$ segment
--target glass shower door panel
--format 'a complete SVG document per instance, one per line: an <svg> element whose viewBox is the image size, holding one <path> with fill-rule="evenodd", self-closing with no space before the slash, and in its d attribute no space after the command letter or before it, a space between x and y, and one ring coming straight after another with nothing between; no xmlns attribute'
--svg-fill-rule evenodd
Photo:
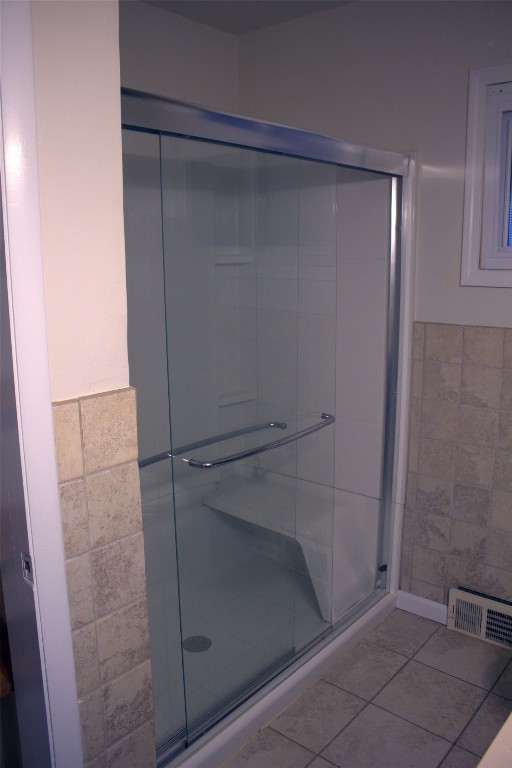
<svg viewBox="0 0 512 768"><path fill-rule="evenodd" d="M336 214L337 208L337 171L336 166L301 160L298 171L299 213L299 290L298 353L298 409L300 413L336 412L336 334L337 300L336 290L337 238ZM300 542L309 576L309 583L316 596L316 603L304 595L297 595L295 643L296 648L304 647L332 625L332 551L334 489L335 425L331 428L322 430L297 444L297 537Z"/></svg>
<svg viewBox="0 0 512 768"><path fill-rule="evenodd" d="M336 460L334 538L334 619L338 618L354 604L373 593L379 581L379 540L382 529L382 501L387 364L391 201L392 182L389 177L370 172L338 168L338 257L337 382Z"/></svg>
<svg viewBox="0 0 512 768"><path fill-rule="evenodd" d="M257 456L227 464L199 468L190 462L211 464L271 438L285 428L273 424L296 419L297 321L297 228L291 227L295 240L282 245L294 276L276 285L272 275L260 275L260 258L266 253L258 222L259 206L266 204L259 192L264 154L180 138L162 137L162 171L167 327L174 486L183 645L183 660L189 734L192 738L261 683L294 653L296 478L292 475L283 485L268 487ZM289 309L271 316L275 338L287 338L286 360L269 356L265 382L265 392L282 391L281 377L286 377L286 414L270 394L262 397L261 317L284 289L289 295ZM297 190L281 183L281 194L288 210L296 204ZM289 445L270 452L278 465L283 454L290 463ZM267 421L272 426L258 428ZM274 222L276 232L282 224Z"/></svg>
<svg viewBox="0 0 512 768"><path fill-rule="evenodd" d="M128 342L130 369L130 382L137 390L139 460L143 461L169 450L169 411L165 312L160 181L160 143L157 135L123 129L124 214L127 268ZM172 479L170 462L163 460L140 469L148 610L155 710L156 748L184 737L186 725L182 663Z"/></svg>

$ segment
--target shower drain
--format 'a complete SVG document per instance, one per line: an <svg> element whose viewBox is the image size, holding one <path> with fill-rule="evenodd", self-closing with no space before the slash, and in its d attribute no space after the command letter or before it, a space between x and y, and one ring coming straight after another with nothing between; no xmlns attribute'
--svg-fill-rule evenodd
<svg viewBox="0 0 512 768"><path fill-rule="evenodd" d="M199 635L194 635L196 636L191 636L185 639L182 644L183 649L187 651L196 653L205 651L209 649L211 645L211 640L207 636Z"/></svg>

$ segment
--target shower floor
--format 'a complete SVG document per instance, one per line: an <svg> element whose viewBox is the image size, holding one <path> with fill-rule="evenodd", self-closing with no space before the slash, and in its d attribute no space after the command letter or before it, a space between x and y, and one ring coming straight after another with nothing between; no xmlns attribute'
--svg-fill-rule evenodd
<svg viewBox="0 0 512 768"><path fill-rule="evenodd" d="M303 694L253 737L234 755L222 764L223 768L441 768L475 768L496 734L512 710L512 651L448 630L440 624L396 609L361 642L342 656Z"/></svg>
<svg viewBox="0 0 512 768"><path fill-rule="evenodd" d="M322 619L314 591L299 547L290 540L231 517L200 504L177 510L176 517L178 534L179 594L176 581L176 552L170 544L169 499L159 499L144 503L143 511L150 634L154 686L157 746L185 732L185 708L189 728L200 730L219 715L233 696L243 697L251 686L259 684L294 654L328 629L330 625ZM182 640L193 647L195 637L204 638L205 651L181 650Z"/></svg>

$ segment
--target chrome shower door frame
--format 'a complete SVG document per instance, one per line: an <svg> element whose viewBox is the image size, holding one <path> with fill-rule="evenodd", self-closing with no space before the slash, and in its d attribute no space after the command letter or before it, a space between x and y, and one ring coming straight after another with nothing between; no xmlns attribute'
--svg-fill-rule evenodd
<svg viewBox="0 0 512 768"><path fill-rule="evenodd" d="M130 89L121 89L122 128L166 133L306 159L336 164L350 168L381 173L392 178L391 201L388 323L387 334L385 412L383 446L381 512L378 551L378 577L376 587L388 591L397 587L397 555L400 520L396 520L392 532L391 519L397 516L392 504L402 505L405 493L405 475L403 465L397 465L397 455L403 453L408 419L408 401L407 380L398 371L406 371L410 352L410 321L412 309L409 287L412 271L410 253L412 249L415 161L412 156L368 147L332 137L210 109ZM400 426L400 440L395 439ZM394 573L389 566L394 559ZM408 258L405 264L403 257L405 251Z"/></svg>
<svg viewBox="0 0 512 768"><path fill-rule="evenodd" d="M376 588L382 594L396 591L398 584L398 567L401 530L401 512L404 504L406 471L405 462L409 397L408 390L412 308L411 291L412 279L413 201L415 162L412 156L370 148L330 137L208 109L123 88L121 105L123 128L191 138L326 163L383 174L391 179L389 244L387 344L385 362L386 380L385 384L380 515ZM178 455L179 448L171 453L150 457L148 464ZM195 463L196 468L211 466Z"/></svg>

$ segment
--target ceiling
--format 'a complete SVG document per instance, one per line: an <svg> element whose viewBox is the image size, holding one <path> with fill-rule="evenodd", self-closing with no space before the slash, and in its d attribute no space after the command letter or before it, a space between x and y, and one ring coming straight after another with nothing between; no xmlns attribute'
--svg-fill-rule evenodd
<svg viewBox="0 0 512 768"><path fill-rule="evenodd" d="M171 12L233 34L240 35L279 23L301 17L347 4L351 0L143 0L146 2L163 10Z"/></svg>

